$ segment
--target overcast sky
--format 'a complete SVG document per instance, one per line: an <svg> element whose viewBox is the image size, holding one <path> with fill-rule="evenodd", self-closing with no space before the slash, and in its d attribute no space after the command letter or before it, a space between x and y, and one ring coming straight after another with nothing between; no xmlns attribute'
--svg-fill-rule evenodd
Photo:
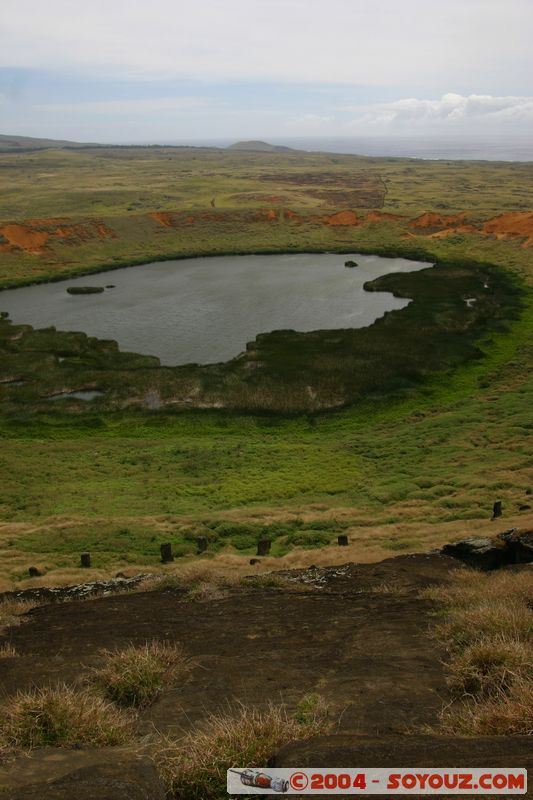
<svg viewBox="0 0 533 800"><path fill-rule="evenodd" d="M150 3L145 0L4 0L0 9L0 132L91 141L154 141L186 139L351 136L374 134L491 134L502 136L533 133L533 0L315 0L160 0Z"/></svg>

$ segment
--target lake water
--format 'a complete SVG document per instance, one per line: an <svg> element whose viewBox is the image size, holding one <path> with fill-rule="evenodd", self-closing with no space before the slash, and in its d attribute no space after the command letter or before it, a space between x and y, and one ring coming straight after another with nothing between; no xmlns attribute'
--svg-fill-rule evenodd
<svg viewBox="0 0 533 800"><path fill-rule="evenodd" d="M30 324L37 328L53 326L60 330L79 331L101 338L116 340L122 350L158 356L164 365L177 365L194 362L204 364L225 361L237 356L257 334L282 329L302 331L365 327L388 311L405 307L409 301L385 292L364 292L363 283L387 273L416 271L431 265L399 258L388 259L370 255L346 254L291 254L281 255L212 257L151 263L63 281L0 292L0 311L8 311L12 322ZM114 284L102 294L72 295L65 290L71 286L103 286ZM357 261L357 268L345 268L344 262L349 259Z"/></svg>

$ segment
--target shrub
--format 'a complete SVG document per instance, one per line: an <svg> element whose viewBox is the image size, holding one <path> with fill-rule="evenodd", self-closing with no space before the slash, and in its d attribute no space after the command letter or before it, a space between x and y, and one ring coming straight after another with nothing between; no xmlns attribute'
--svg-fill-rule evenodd
<svg viewBox="0 0 533 800"><path fill-rule="evenodd" d="M272 539L289 534L294 530L295 526L293 523L275 522L264 526L263 530L263 534L267 536Z"/></svg>
<svg viewBox="0 0 533 800"><path fill-rule="evenodd" d="M207 580L205 581L200 581L191 586L188 592L189 599L204 601L212 601L222 599L228 595L228 589L222 585Z"/></svg>
<svg viewBox="0 0 533 800"><path fill-rule="evenodd" d="M240 584L244 587L257 589L266 588L280 588L287 587L290 585L287 579L282 575L275 573L265 573L254 576L246 576L241 580Z"/></svg>
<svg viewBox="0 0 533 800"><path fill-rule="evenodd" d="M324 546L329 544L331 540L331 536L327 533L320 531L304 530L297 533L293 533L287 537L287 543L297 547L311 548Z"/></svg>
<svg viewBox="0 0 533 800"><path fill-rule="evenodd" d="M262 709L241 705L234 711L224 714L210 716L202 730L195 730L179 741L165 740L158 755L159 768L171 792L182 800L223 800L227 799L226 784L226 772L228 768L265 764L270 756L285 743L319 734L328 729L323 715L317 716L310 712L303 721L299 721L288 713L284 707L270 704Z"/></svg>
<svg viewBox="0 0 533 800"><path fill-rule="evenodd" d="M234 535L231 540L232 545L238 550L244 550L251 549L255 547L257 543L257 539L255 536L247 535Z"/></svg>
<svg viewBox="0 0 533 800"><path fill-rule="evenodd" d="M5 643L2 645L0 645L0 659L4 659L16 657L17 654L15 648L9 643Z"/></svg>
<svg viewBox="0 0 533 800"><path fill-rule="evenodd" d="M29 601L21 601L13 599L7 599L0 602L0 631L4 628L19 625L21 621L21 617L36 606L36 603Z"/></svg>
<svg viewBox="0 0 533 800"><path fill-rule="evenodd" d="M469 700L458 710L446 710L442 715L442 725L444 732L459 735L526 735L533 736L533 682L529 680L519 680L514 683L509 694L501 691L495 696L481 700Z"/></svg>
<svg viewBox="0 0 533 800"><path fill-rule="evenodd" d="M253 523L233 522L229 521L223 521L216 525L215 531L220 538L231 538L237 536L247 536L254 537L254 542L261 532L262 528L261 526Z"/></svg>
<svg viewBox="0 0 533 800"><path fill-rule="evenodd" d="M442 725L445 731L458 734L492 735L533 734L533 583L530 573L506 571L495 573L482 573L471 570L464 570L454 573L449 585L425 591L425 597L444 603L444 620L434 631L448 649L448 683L455 694L471 696L460 708L452 707L445 710L442 716Z"/></svg>
<svg viewBox="0 0 533 800"><path fill-rule="evenodd" d="M409 539L404 539L401 538L397 539L389 539L383 541L383 547L389 550L396 551L400 551L415 548L418 544L417 540Z"/></svg>
<svg viewBox="0 0 533 800"><path fill-rule="evenodd" d="M478 694L486 696L508 690L517 677L533 678L533 651L527 644L518 640L499 637L487 637L468 646L463 650L453 654L448 665L449 678L448 682L453 691L460 694Z"/></svg>
<svg viewBox="0 0 533 800"><path fill-rule="evenodd" d="M105 663L100 667L93 670L91 681L102 690L108 698L122 706L133 706L142 707L150 704L155 698L165 684L185 676L191 667L190 662L179 646L155 641L139 647L133 645L121 651L105 651Z"/></svg>
<svg viewBox="0 0 533 800"><path fill-rule="evenodd" d="M294 717L300 724L307 725L317 725L324 724L325 727L329 711L328 703L322 695L315 693L310 693L302 698L298 704L295 712Z"/></svg>
<svg viewBox="0 0 533 800"><path fill-rule="evenodd" d="M109 746L121 744L131 739L133 735L133 717L127 712L117 708L105 700L86 690L82 691L63 685L55 687L41 688L18 692L0 712L0 734L5 746L32 748L48 746L67 747L76 745Z"/></svg>
<svg viewBox="0 0 533 800"><path fill-rule="evenodd" d="M467 608L455 608L446 621L437 629L437 633L450 648L463 648L480 640L487 636L526 639L531 635L532 625L532 614L527 605L509 600L504 602L497 596L492 596L487 592L487 598Z"/></svg>

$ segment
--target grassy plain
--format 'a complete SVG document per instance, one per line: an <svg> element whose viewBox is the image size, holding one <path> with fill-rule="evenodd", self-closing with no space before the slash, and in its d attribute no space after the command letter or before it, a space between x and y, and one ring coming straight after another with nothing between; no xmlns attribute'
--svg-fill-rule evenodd
<svg viewBox="0 0 533 800"><path fill-rule="evenodd" d="M410 383L359 394L351 408L320 415L239 414L226 409L182 412L108 408L99 401L48 410L19 388L3 384L1 395L0 579L5 587L22 580L33 562L50 582L74 580L80 550L91 549L96 571L157 566L159 542L172 541L182 564L194 557L196 535L208 535L211 558L247 564L260 534L273 538L273 555L263 566L357 559L367 560L439 545L453 536L492 528L490 509L494 499L503 499L506 526L529 519L533 478L531 431L533 341L531 164L436 162L310 154L256 154L208 150L123 148L79 152L65 151L0 155L4 191L0 199L0 281L6 286L160 258L211 253L310 250L417 252L441 262L466 265L466 280L473 280L477 264L493 264L520 286L522 309L502 298L472 333L467 357L449 360L426 353L434 371ZM31 357L46 393L56 390L58 341L38 344ZM79 355L72 373L86 385L89 366ZM332 546L339 531L348 533L351 543L347 549ZM17 377L9 352L2 364L4 377ZM139 377L148 364L142 358L126 367ZM412 337L409 350L417 355L417 336Z"/></svg>

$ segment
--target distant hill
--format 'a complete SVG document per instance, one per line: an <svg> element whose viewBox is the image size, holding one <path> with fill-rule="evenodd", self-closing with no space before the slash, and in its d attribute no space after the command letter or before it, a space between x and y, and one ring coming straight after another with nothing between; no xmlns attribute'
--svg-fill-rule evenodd
<svg viewBox="0 0 533 800"><path fill-rule="evenodd" d="M286 146L276 145L269 144L269 143L257 140L253 140L249 141L241 141L231 145L227 149L258 152L296 152L294 149Z"/></svg>
<svg viewBox="0 0 533 800"><path fill-rule="evenodd" d="M53 148L76 148L90 146L87 144L64 140L60 140L12 135L4 135L0 134L0 152L13 151L35 150Z"/></svg>

